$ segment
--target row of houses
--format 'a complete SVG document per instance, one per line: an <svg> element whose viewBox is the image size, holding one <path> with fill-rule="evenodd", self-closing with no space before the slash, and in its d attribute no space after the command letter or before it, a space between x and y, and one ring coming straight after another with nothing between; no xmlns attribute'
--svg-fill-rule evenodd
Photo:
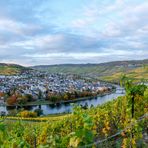
<svg viewBox="0 0 148 148"><path fill-rule="evenodd" d="M28 73L25 72L20 75L14 76L7 76L1 75L0 78L0 92L4 93L8 93L10 90L14 90L19 93L24 94L30 94L36 98L40 95L40 97L45 97L47 92L47 91L52 93L62 93L78 91L81 92L86 90L88 91L95 92L105 87L101 85L99 81L94 83L95 82L89 82L82 78L75 78L74 75L68 74L50 74L37 71L30 71L29 73L27 72Z"/></svg>

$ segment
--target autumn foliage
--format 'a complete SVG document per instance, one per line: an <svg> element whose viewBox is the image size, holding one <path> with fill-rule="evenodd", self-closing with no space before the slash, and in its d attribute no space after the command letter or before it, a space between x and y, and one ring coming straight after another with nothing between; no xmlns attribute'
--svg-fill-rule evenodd
<svg viewBox="0 0 148 148"><path fill-rule="evenodd" d="M21 112L18 114L18 116L26 118L27 117L37 117L37 113L35 112L33 112L25 110Z"/></svg>
<svg viewBox="0 0 148 148"><path fill-rule="evenodd" d="M17 97L14 95L10 96L7 100L7 104L9 105L13 105L16 104L17 100Z"/></svg>

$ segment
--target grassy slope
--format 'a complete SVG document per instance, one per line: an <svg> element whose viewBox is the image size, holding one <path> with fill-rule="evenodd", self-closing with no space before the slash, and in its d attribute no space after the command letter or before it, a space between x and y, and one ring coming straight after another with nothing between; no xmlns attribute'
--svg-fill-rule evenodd
<svg viewBox="0 0 148 148"><path fill-rule="evenodd" d="M104 80L111 81L115 81L119 80L119 79L123 73L126 73L129 77L139 79L148 79L148 60L143 60L139 61L120 61L112 62L97 64L68 64L58 65L54 65L48 66L50 65L40 66L36 66L32 68L43 71L47 71L50 73L63 73L80 74L78 75L87 74L91 76ZM25 68L21 66L12 64L0 64L0 75L13 75L21 73ZM135 67L128 67L127 64L137 64L137 66ZM144 69L143 65L147 65Z"/></svg>
<svg viewBox="0 0 148 148"><path fill-rule="evenodd" d="M101 78L102 80L111 81L119 81L121 77L123 74L124 73L125 74L130 78L132 78L136 80L137 81L144 79L142 80L148 80L148 66L146 67L139 67L134 69L128 70L124 72L120 71L122 72L118 72L111 74L113 75L103 76Z"/></svg>
<svg viewBox="0 0 148 148"><path fill-rule="evenodd" d="M60 66L56 65L55 66L51 66L44 68L41 67L37 68L38 70L47 71L51 73L67 73L82 74L87 74L85 73L92 74L98 74L96 75L103 74L108 74L106 73L111 72L112 74L112 72L120 70L120 68L115 68L114 66L110 66L106 65L105 66L95 65L90 65L92 66L86 65L58 65Z"/></svg>
<svg viewBox="0 0 148 148"><path fill-rule="evenodd" d="M50 73L69 73L81 75L83 74L87 74L93 77L95 77L104 80L111 81L115 81L119 80L119 79L123 73L125 73L130 77L138 79L148 79L148 68L148 60L143 60L139 61L120 61L112 62L97 64L68 64L58 65L36 66L32 68L37 69L43 71L47 71ZM127 66L129 65L127 64L136 65L135 67L131 66ZM145 67L144 69L144 65L147 65Z"/></svg>
<svg viewBox="0 0 148 148"><path fill-rule="evenodd" d="M20 73L27 68L18 65L10 64L0 64L0 75L15 75Z"/></svg>

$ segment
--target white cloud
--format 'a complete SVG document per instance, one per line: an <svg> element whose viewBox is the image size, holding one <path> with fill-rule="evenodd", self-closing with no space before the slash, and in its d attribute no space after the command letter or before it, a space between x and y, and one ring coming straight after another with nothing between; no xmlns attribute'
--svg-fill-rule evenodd
<svg viewBox="0 0 148 148"><path fill-rule="evenodd" d="M64 39L63 35L59 34L55 35L51 35L35 36L30 38L30 39L22 41L12 43L10 46L15 46L23 48L34 49L36 49L36 51L41 50L43 51L44 49L44 51L49 49L49 50L51 49L52 51L52 48L55 49L59 47L62 43L62 42Z"/></svg>
<svg viewBox="0 0 148 148"><path fill-rule="evenodd" d="M106 23L105 30L101 33L104 33L102 34L108 37L116 37L121 35L121 32L119 24L118 24L111 22L107 24Z"/></svg>
<svg viewBox="0 0 148 148"><path fill-rule="evenodd" d="M137 32L140 36L140 34L143 35L148 35L148 25L146 25L142 27L137 30Z"/></svg>
<svg viewBox="0 0 148 148"><path fill-rule="evenodd" d="M73 21L72 22L72 27L81 28L85 27L91 24L95 21L95 18L87 17L89 18L77 19Z"/></svg>
<svg viewBox="0 0 148 148"><path fill-rule="evenodd" d="M34 24L30 23L23 23L19 21L17 21L8 17L0 17L0 32L1 32L13 33L19 35L23 35L23 36L28 34L32 34L32 33L41 29L41 26L39 25Z"/></svg>
<svg viewBox="0 0 148 148"><path fill-rule="evenodd" d="M43 54L34 54L30 55L28 54L24 55L24 57L37 58L54 58L52 59L57 58L67 58L82 59L82 60L85 59L95 58L109 56L113 55L116 56L122 56L133 55L133 51L132 50L126 51L128 50L124 50L108 49L104 49L104 51L99 53L97 52L89 52L84 53L82 52L76 53L70 52L72 53L55 53L51 52L53 53ZM135 53L140 54L142 55L143 52L141 51L143 50L140 50Z"/></svg>
<svg viewBox="0 0 148 148"><path fill-rule="evenodd" d="M19 14L18 8L9 7L12 9L16 9L14 13L5 15L1 9L0 18L0 61L9 61L29 64L29 62L34 64L38 64L63 63L68 63L68 61L72 63L95 62L105 61L125 59L140 58L144 58L148 57L148 51L147 53L148 43L147 45L148 39L147 40L148 32L148 3L145 1L140 1L138 2L133 0L129 1L122 0L110 1L101 1L93 0L89 2L91 3L78 8L77 7L78 13L71 12L70 15L64 15L68 12L56 12L56 9L51 10L47 13L48 6L45 1L41 11L37 12L38 7L36 7L36 10L30 10L29 13L33 13L29 16L31 17L25 15L24 12L28 14L26 9ZM40 14L40 18L35 17ZM13 13L13 10L9 11ZM49 14L52 12L54 14ZM40 2L37 3L40 5ZM19 9L20 11L21 5ZM32 6L28 7L31 8Z"/></svg>
<svg viewBox="0 0 148 148"><path fill-rule="evenodd" d="M87 59L92 58L101 57L105 55L108 55L108 53L90 53L92 52L86 53L74 53L70 52L72 53L55 53L41 54L26 55L24 55L25 57L40 58L68 58L66 57L77 59Z"/></svg>
<svg viewBox="0 0 148 148"><path fill-rule="evenodd" d="M10 19L6 18L0 18L0 30L14 32L12 33L22 34L22 28L24 28L24 24L20 23L18 23Z"/></svg>

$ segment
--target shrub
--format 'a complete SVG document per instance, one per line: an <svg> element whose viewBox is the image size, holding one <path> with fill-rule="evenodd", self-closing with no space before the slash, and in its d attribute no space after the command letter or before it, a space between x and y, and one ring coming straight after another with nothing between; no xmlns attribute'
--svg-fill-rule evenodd
<svg viewBox="0 0 148 148"><path fill-rule="evenodd" d="M13 96L12 96L7 99L7 103L8 105L12 105L16 104L17 98L14 94Z"/></svg>
<svg viewBox="0 0 148 148"><path fill-rule="evenodd" d="M21 111L18 115L18 116L23 117L37 117L37 113L35 112L33 112L25 110L23 111Z"/></svg>

